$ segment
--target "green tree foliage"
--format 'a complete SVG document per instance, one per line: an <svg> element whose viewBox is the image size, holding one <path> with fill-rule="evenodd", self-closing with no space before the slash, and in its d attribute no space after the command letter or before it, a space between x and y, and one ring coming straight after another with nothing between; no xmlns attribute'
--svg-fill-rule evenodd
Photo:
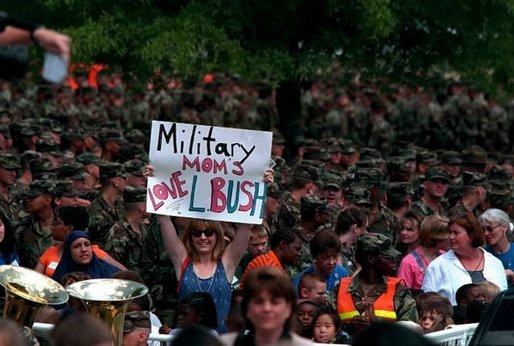
<svg viewBox="0 0 514 346"><path fill-rule="evenodd" d="M446 72L455 72L481 86L492 88L500 83L505 90L514 89L514 84L510 77L514 69L514 0L435 0L429 1L403 0L188 0L33 0L29 1L11 1L2 8L14 14L20 14L67 32L73 37L73 56L75 61L108 63L144 75L156 70L178 72L183 76L195 78L206 72L219 70L235 72L251 78L265 78L278 82L285 80L300 80L324 71L334 60L338 60L343 68L369 76L385 75L402 80L412 80L436 78Z"/></svg>

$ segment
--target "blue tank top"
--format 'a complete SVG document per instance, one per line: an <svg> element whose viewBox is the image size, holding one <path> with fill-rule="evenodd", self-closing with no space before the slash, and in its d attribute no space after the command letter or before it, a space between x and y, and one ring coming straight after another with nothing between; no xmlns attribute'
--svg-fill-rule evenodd
<svg viewBox="0 0 514 346"><path fill-rule="evenodd" d="M220 259L218 261L214 275L206 279L202 279L197 276L193 269L193 263L189 262L184 272L178 295L179 301L188 294L194 292L205 292L210 294L215 304L217 312L218 329L216 330L220 333L223 333L227 331L225 320L230 310L231 294L231 287L229 282L227 279L224 267Z"/></svg>

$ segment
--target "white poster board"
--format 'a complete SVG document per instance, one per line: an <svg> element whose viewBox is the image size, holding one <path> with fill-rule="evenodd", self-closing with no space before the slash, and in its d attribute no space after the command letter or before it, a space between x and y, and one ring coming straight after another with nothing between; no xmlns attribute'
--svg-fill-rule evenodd
<svg viewBox="0 0 514 346"><path fill-rule="evenodd" d="M154 166L155 172L153 177L148 178L147 199L147 211L152 213L184 217L243 223L262 224L267 187L263 180L264 172L270 162L272 133L268 132L160 121L153 121L149 152L150 164Z"/></svg>

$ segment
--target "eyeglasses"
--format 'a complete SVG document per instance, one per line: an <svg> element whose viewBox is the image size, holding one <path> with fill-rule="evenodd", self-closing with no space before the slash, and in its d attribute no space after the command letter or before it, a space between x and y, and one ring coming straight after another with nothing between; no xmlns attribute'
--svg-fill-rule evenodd
<svg viewBox="0 0 514 346"><path fill-rule="evenodd" d="M497 225L495 226L485 226L483 227L484 231L484 232L488 233L486 232L493 232L493 231L503 225Z"/></svg>
<svg viewBox="0 0 514 346"><path fill-rule="evenodd" d="M213 230L195 230L191 232L191 233L193 237L201 237L202 234L206 236L206 237L210 237L214 235L215 233L215 231Z"/></svg>

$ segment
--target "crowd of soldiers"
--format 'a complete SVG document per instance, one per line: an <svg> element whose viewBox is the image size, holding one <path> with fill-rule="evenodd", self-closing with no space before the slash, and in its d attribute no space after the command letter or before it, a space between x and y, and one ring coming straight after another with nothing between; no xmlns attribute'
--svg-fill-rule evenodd
<svg viewBox="0 0 514 346"><path fill-rule="evenodd" d="M185 87L178 78L142 83L138 81L124 82L121 73L112 72L100 74L96 87L91 87L86 74L78 70L75 74L76 90L66 86L40 85L26 81L16 84L0 81L0 213L12 224L21 266L34 268L43 252L54 243L50 233L57 208L68 204L88 207L90 218L89 233L94 241L124 266L139 273L150 289L154 306L164 322L170 324L177 284L170 259L164 247L158 223L145 211L146 199L144 168L148 163L147 152L151 119L273 131L272 157L275 162L275 183L269 187L268 202L276 207L266 208L264 224L270 235L280 227L295 228L303 241L300 259L290 270L292 277L312 263L308 243L320 229L333 229L337 213L350 206L362 207L368 215L368 231L383 234L396 243L403 214L412 209L424 216L453 213L459 209L477 213L490 207L502 209L512 215L514 158L511 154L514 108L509 104L502 108L495 100L459 83L452 83L445 91L402 85L391 86L386 93L376 83L343 85L334 79L317 81L310 84L302 93L301 137L285 139L278 130L279 120L272 87L265 83L246 83L234 76L213 74L191 87ZM464 193L469 186L484 186L486 192L476 201ZM442 193L427 187L430 181L447 186ZM285 144L293 144L296 150L284 158ZM174 218L177 230L183 230L186 220Z"/></svg>

